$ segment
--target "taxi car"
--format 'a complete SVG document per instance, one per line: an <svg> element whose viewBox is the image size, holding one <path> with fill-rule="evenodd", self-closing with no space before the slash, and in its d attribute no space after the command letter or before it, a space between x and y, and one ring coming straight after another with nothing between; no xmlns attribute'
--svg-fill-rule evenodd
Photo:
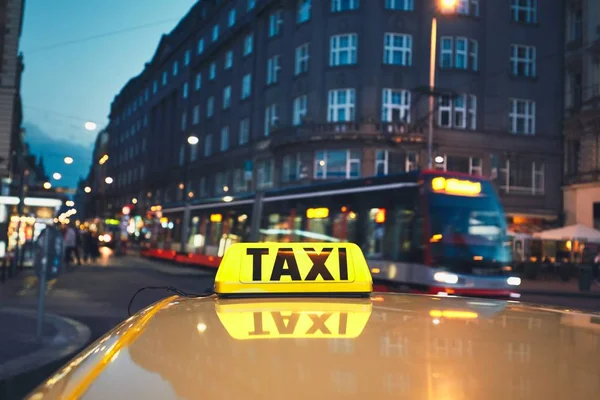
<svg viewBox="0 0 600 400"><path fill-rule="evenodd" d="M214 295L191 298L176 296L166 298L130 317L85 350L29 395L28 399L266 399L392 398L423 399L600 399L600 316L555 308L530 306L519 302L452 297L373 293L371 276L365 259L359 247L348 243L325 244L313 243L249 243L232 245L227 251L215 278Z"/></svg>

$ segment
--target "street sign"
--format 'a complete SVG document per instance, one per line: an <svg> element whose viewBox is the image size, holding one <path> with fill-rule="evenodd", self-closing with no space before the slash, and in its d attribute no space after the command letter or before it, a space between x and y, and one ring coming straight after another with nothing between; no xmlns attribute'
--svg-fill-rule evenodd
<svg viewBox="0 0 600 400"><path fill-rule="evenodd" d="M45 279L50 280L56 278L61 271L63 262L64 246L63 238L61 233L55 226L47 226L40 234L35 243L35 247L34 270L37 276L41 278L45 271ZM47 235L48 237L48 243L45 242Z"/></svg>

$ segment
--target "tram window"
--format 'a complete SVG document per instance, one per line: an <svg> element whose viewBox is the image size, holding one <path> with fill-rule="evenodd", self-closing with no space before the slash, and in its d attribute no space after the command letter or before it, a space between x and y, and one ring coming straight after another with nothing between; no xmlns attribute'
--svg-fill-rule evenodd
<svg viewBox="0 0 600 400"><path fill-rule="evenodd" d="M340 212L335 215L333 222L333 229L332 236L338 239L343 242L355 242L357 239L357 217L356 213L352 212Z"/></svg>
<svg viewBox="0 0 600 400"><path fill-rule="evenodd" d="M367 225L367 239L365 256L370 257L381 257L383 253L383 247L385 232L385 226L386 210L382 208L373 208L369 210Z"/></svg>

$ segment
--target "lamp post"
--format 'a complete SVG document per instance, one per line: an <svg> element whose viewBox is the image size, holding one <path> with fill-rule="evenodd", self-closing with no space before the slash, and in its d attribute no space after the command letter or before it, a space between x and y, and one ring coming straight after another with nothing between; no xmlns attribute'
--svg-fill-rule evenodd
<svg viewBox="0 0 600 400"><path fill-rule="evenodd" d="M184 209L184 213L182 221L181 234L181 250L185 252L187 248L189 230L190 216L191 212L190 208L191 204L191 201L193 197L193 193L188 186L188 175L189 163L191 156L189 157L184 157L185 162L184 165L184 177L183 188L179 188L183 191L184 201L185 202ZM187 142L192 148L199 143L199 137L191 135L187 138ZM188 154L183 154L185 156Z"/></svg>

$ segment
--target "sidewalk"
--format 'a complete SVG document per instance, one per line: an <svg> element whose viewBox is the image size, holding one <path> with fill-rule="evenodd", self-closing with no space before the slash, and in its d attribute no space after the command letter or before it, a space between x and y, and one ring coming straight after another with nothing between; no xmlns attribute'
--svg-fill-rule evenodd
<svg viewBox="0 0 600 400"><path fill-rule="evenodd" d="M581 292L578 286L578 282L575 278L565 282L557 280L523 280L519 289L520 294L546 295L555 296L582 297L600 298L600 285L593 282L589 292Z"/></svg>

